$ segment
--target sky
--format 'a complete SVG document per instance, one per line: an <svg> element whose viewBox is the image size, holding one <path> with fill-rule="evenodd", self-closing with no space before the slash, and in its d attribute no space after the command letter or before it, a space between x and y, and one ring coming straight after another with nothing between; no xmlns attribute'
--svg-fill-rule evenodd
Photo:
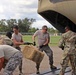
<svg viewBox="0 0 76 75"><path fill-rule="evenodd" d="M33 23L32 26L33 27L41 29L41 28L43 25L47 25L48 27L52 27L52 25L43 18L37 13L38 5L38 0L0 0L0 19L12 19L10 18L15 19L22 19L26 17L28 18L32 18L36 19L36 22Z"/></svg>

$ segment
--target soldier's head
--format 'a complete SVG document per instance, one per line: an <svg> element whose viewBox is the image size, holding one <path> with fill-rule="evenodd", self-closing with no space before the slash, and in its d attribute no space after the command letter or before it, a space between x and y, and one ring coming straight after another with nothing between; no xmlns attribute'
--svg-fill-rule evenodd
<svg viewBox="0 0 76 75"><path fill-rule="evenodd" d="M12 33L10 31L6 33L6 36L11 39L12 35Z"/></svg>
<svg viewBox="0 0 76 75"><path fill-rule="evenodd" d="M16 25L14 26L13 27L13 32L17 34L18 34L19 30L18 26Z"/></svg>
<svg viewBox="0 0 76 75"><path fill-rule="evenodd" d="M69 31L70 29L70 27L68 26L65 27L65 32Z"/></svg>
<svg viewBox="0 0 76 75"><path fill-rule="evenodd" d="M42 32L45 33L47 32L48 28L45 24L42 28Z"/></svg>

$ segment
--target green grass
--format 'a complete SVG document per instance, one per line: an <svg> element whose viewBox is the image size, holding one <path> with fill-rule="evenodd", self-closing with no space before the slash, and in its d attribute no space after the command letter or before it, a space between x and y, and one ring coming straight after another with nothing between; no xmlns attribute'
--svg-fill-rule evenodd
<svg viewBox="0 0 76 75"><path fill-rule="evenodd" d="M50 45L55 46L57 46L60 38L60 36L51 36L50 41Z"/></svg>
<svg viewBox="0 0 76 75"><path fill-rule="evenodd" d="M32 42L32 36L30 35L26 35L24 36L23 37L24 42L25 41Z"/></svg>
<svg viewBox="0 0 76 75"><path fill-rule="evenodd" d="M50 39L50 44L48 45L53 46L57 46L60 38L60 36L51 36ZM32 42L32 36L30 35L24 35L23 38L24 41Z"/></svg>

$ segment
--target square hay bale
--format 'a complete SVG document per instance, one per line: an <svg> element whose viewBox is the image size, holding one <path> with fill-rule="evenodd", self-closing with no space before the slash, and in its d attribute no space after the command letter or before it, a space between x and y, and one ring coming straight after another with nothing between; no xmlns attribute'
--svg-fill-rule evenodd
<svg viewBox="0 0 76 75"><path fill-rule="evenodd" d="M42 60L44 56L44 53L38 50L39 49L34 46L30 45L26 45L23 50L23 55L24 57L37 63L40 63Z"/></svg>

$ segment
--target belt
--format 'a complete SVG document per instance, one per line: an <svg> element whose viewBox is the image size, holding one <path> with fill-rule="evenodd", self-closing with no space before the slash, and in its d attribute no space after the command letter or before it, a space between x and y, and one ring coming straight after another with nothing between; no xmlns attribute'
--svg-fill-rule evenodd
<svg viewBox="0 0 76 75"><path fill-rule="evenodd" d="M38 47L41 48L49 45L47 44L46 45L42 45Z"/></svg>

